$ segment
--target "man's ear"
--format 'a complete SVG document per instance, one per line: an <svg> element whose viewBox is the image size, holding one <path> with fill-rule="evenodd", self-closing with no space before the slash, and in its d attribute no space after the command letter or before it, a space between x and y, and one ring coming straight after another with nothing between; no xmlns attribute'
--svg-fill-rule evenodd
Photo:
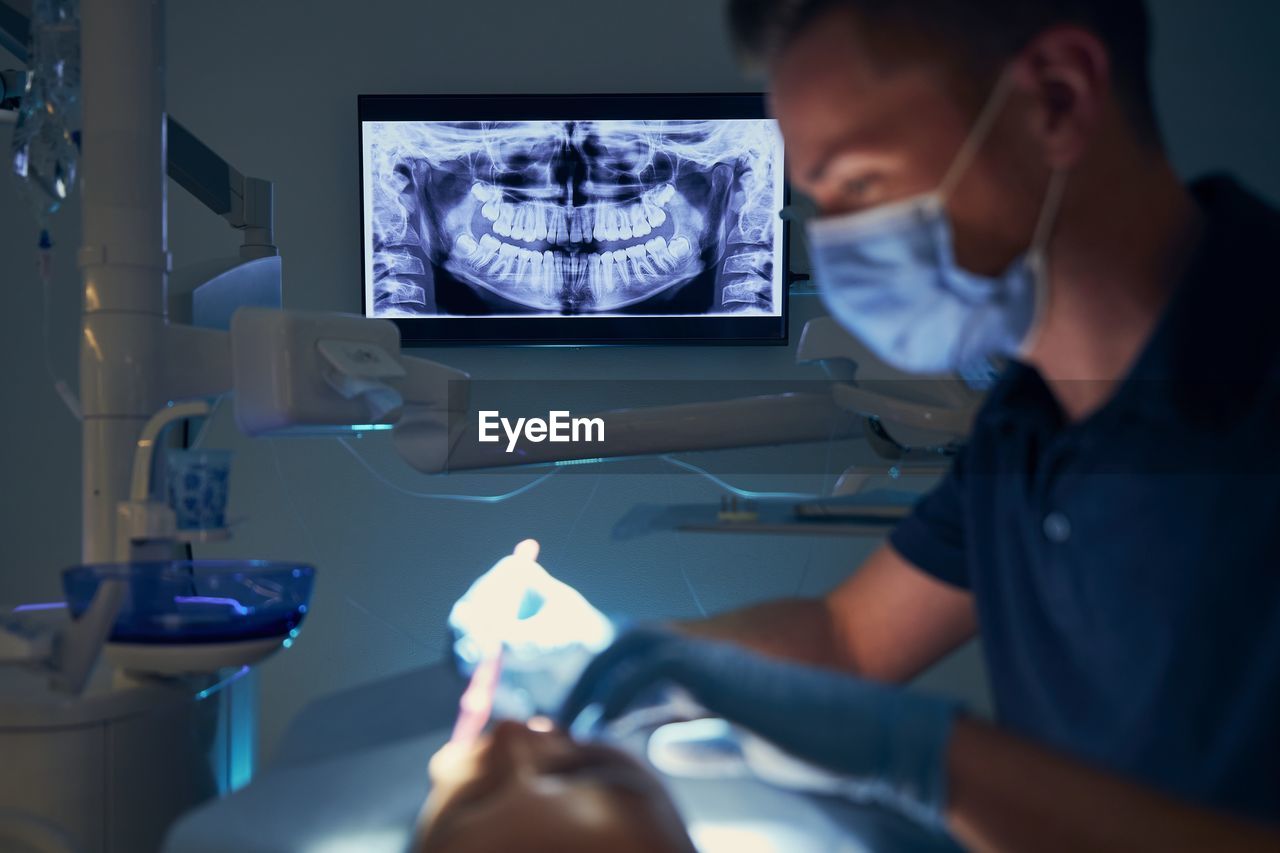
<svg viewBox="0 0 1280 853"><path fill-rule="evenodd" d="M1017 87L1032 105L1028 112L1032 133L1041 140L1047 166L1053 169L1071 168L1079 162L1098 133L1109 107L1113 89L1110 54L1106 46L1098 36L1088 30L1076 26L1060 25L1045 31L1032 40L1014 61L1011 70Z"/></svg>

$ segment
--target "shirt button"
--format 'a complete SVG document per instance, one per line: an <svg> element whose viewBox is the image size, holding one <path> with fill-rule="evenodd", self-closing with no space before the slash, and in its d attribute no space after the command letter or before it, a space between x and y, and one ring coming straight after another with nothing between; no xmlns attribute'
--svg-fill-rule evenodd
<svg viewBox="0 0 1280 853"><path fill-rule="evenodd" d="M1045 517L1043 524L1043 531L1045 536L1052 544L1064 544L1070 539L1072 530L1070 521L1066 515L1060 512L1052 512Z"/></svg>

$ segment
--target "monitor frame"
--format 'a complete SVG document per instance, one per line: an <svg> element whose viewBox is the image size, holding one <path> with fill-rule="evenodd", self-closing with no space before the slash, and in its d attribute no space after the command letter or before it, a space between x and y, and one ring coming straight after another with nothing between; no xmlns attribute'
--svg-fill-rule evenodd
<svg viewBox="0 0 1280 853"><path fill-rule="evenodd" d="M779 227L782 264L778 316L733 315L698 317L653 316L601 317L451 317L389 318L398 325L404 345L415 346L502 345L529 346L762 345L786 346L789 342L790 229L785 222ZM763 93L733 93L516 95L406 95L364 94L357 97L359 216L360 223L361 311L368 316L368 274L365 217L365 162L364 121L586 120L665 119L769 119ZM783 207L790 203L791 187L783 176Z"/></svg>

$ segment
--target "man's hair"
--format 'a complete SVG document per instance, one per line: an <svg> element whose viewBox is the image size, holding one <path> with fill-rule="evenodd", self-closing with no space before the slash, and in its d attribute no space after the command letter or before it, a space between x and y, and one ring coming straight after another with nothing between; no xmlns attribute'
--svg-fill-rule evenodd
<svg viewBox="0 0 1280 853"><path fill-rule="evenodd" d="M841 7L853 13L863 33L865 44L878 61L897 61L912 45L922 48L986 83L1038 34L1057 24L1077 25L1097 35L1109 50L1115 92L1140 137L1158 144L1159 134L1148 68L1151 48L1151 27L1144 0L729 0L730 27L737 51L744 63L757 69L765 66L819 15Z"/></svg>

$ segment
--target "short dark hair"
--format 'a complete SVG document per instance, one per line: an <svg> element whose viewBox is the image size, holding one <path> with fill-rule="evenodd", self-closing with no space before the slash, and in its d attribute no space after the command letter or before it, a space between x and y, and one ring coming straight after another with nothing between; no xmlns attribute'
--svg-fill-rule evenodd
<svg viewBox="0 0 1280 853"><path fill-rule="evenodd" d="M730 29L740 58L755 69L765 66L821 13L846 7L866 28L870 49L882 55L893 51L879 47L896 36L942 49L952 62L980 77L994 77L1002 66L1041 32L1057 24L1074 24L1095 33L1109 49L1116 93L1139 134L1150 142L1160 141L1150 78L1151 26L1144 0L729 0Z"/></svg>

